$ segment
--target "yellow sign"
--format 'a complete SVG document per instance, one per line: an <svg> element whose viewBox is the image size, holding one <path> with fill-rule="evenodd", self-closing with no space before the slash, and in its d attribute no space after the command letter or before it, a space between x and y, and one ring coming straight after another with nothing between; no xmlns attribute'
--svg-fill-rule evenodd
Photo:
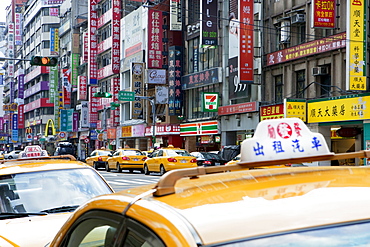
<svg viewBox="0 0 370 247"><path fill-rule="evenodd" d="M45 131L45 137L47 137L49 135L56 135L56 129L55 131L54 121L51 119L49 119L46 124Z"/></svg>
<svg viewBox="0 0 370 247"><path fill-rule="evenodd" d="M365 31L366 23L365 17L366 9L366 5L364 1L354 0L350 0L347 2L348 4L349 13L348 18L349 18L348 22L350 23L347 30L347 35L349 42L347 53L347 61L349 67L348 76L349 86L349 90L363 91L367 90L366 87L366 79L365 75L366 69L366 41L364 44L364 40L366 40L366 35Z"/></svg>
<svg viewBox="0 0 370 247"><path fill-rule="evenodd" d="M132 135L132 126L123 126L121 129L121 133L122 133L121 137L131 137Z"/></svg>
<svg viewBox="0 0 370 247"><path fill-rule="evenodd" d="M307 111L308 119L308 123L332 122L337 121L360 120L366 119L370 119L370 96L359 97L335 99L323 101L308 102L308 113Z"/></svg>
<svg viewBox="0 0 370 247"><path fill-rule="evenodd" d="M287 118L291 118L295 117L300 119L305 122L306 122L306 112L307 108L306 106L306 102L290 102L288 101L287 100L285 109L286 115Z"/></svg>

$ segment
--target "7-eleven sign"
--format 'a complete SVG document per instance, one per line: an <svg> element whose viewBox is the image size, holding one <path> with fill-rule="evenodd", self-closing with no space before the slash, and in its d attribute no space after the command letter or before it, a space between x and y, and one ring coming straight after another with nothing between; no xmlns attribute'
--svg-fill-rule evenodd
<svg viewBox="0 0 370 247"><path fill-rule="evenodd" d="M203 112L216 112L218 111L219 103L219 93L202 93L202 104Z"/></svg>

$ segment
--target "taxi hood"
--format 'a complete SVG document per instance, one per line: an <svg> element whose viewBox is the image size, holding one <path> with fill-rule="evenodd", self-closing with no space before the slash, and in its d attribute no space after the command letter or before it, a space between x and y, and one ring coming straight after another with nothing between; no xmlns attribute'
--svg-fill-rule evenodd
<svg viewBox="0 0 370 247"><path fill-rule="evenodd" d="M14 246L18 247L22 246L35 247L46 246L51 241L68 218L71 213L63 213L61 214L53 214L45 216L38 216L26 217L14 219L10 219L0 220L0 246Z"/></svg>

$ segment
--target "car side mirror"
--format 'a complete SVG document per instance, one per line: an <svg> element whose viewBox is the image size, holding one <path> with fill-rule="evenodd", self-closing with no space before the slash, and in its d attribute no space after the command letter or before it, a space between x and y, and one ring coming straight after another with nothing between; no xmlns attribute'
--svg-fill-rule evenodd
<svg viewBox="0 0 370 247"><path fill-rule="evenodd" d="M153 157L152 154L148 154L147 157L152 158Z"/></svg>

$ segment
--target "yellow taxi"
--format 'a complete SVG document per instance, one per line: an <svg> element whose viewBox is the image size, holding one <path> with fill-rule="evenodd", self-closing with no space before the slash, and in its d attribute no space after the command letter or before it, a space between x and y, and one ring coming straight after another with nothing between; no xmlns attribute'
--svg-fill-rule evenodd
<svg viewBox="0 0 370 247"><path fill-rule="evenodd" d="M118 149L114 152L112 156L107 159L107 162L106 171L111 171L111 169L115 169L118 172L122 172L122 170L127 170L130 172L134 172L132 171L137 170L141 172L143 171L143 164L147 157L143 152L138 149L130 148L121 148L123 149Z"/></svg>
<svg viewBox="0 0 370 247"><path fill-rule="evenodd" d="M311 133L300 119L290 119L265 120L263 125L259 124L253 138L243 141L240 163L230 166L200 167L174 170L164 174L156 184L138 187L108 195L98 196L79 207L63 226L49 246L60 246L195 246L362 246L367 246L370 241L370 167L338 166L324 166L328 161L337 159L370 157L370 151L336 154L330 152L321 133ZM318 166L248 170L255 167L292 163L312 162L310 161L324 162ZM265 128L272 128L270 137Z"/></svg>
<svg viewBox="0 0 370 247"><path fill-rule="evenodd" d="M106 169L107 165L107 160L113 152L112 150L101 148L102 149L97 149L92 152L85 160L86 163L91 166L95 168L95 169L102 168Z"/></svg>
<svg viewBox="0 0 370 247"><path fill-rule="evenodd" d="M241 154L238 155L231 160L224 165L226 166L233 165L237 164L240 160Z"/></svg>
<svg viewBox="0 0 370 247"><path fill-rule="evenodd" d="M52 156L48 156L46 151L39 146L27 146L19 155L18 159L0 161L0 246L28 246L32 247L46 246L53 238L57 232L71 214L79 205L96 196L113 192L113 190L101 175L92 168L84 163L77 161L72 155Z"/></svg>
<svg viewBox="0 0 370 247"><path fill-rule="evenodd" d="M187 168L197 167L197 162L196 157L192 156L188 151L184 149L176 148L172 145L170 145L166 148L161 148L154 151L144 163L144 175L148 175L152 172L159 172L162 176L166 172L171 170Z"/></svg>
<svg viewBox="0 0 370 247"><path fill-rule="evenodd" d="M241 159L238 164L226 166L203 167L173 170L163 175L156 184L138 187L108 195L99 196L90 200L76 210L64 225L51 243L51 247L70 246L154 246L158 247L171 246L224 246L228 247L235 246L367 246L370 241L370 167L362 166L324 166L332 160L370 157L370 151L361 151L352 153L336 154L330 152L322 134L310 132L299 118L265 120L258 125L253 138L243 141L241 148ZM249 169L254 167L306 162L317 161L321 165L308 167L293 167L282 169ZM266 128L271 129L269 134Z"/></svg>

